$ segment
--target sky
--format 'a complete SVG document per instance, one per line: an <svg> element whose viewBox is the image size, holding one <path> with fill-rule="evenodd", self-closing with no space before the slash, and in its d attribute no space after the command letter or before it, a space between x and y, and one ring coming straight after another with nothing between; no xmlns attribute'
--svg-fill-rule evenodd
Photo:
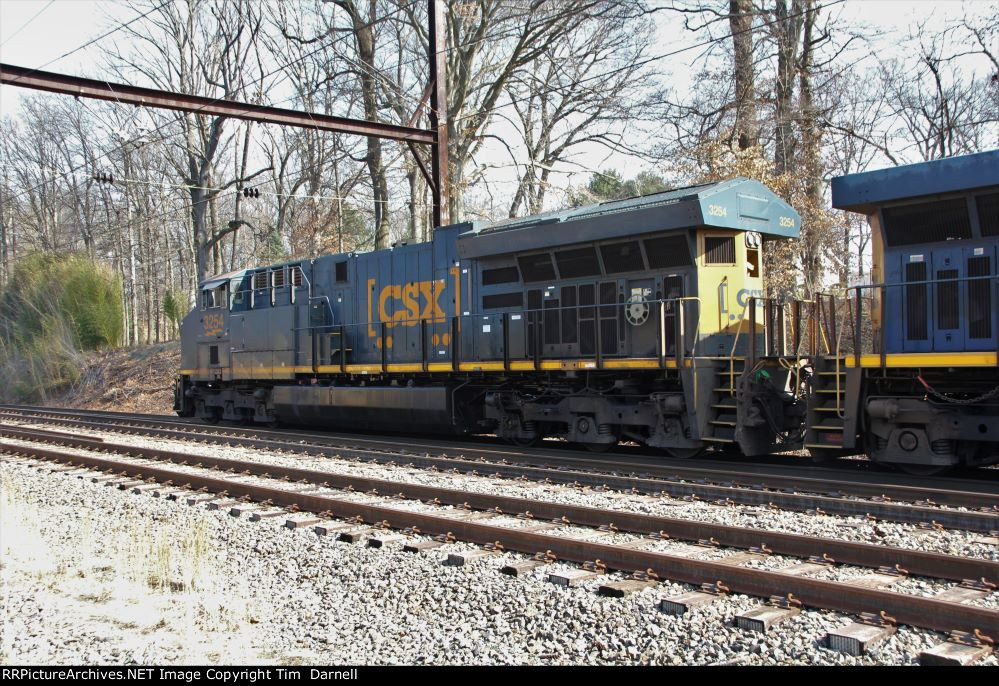
<svg viewBox="0 0 999 686"><path fill-rule="evenodd" d="M123 2L80 0L0 0L0 61L14 65L92 77L100 72L100 47L121 40L121 33L111 35L67 57L62 56L108 31L117 22L126 22L141 12ZM960 17L966 8L985 11L994 3L987 0L847 0L830 11L840 12L850 25L865 24L883 31L884 35L877 43L882 54L889 57L898 50L892 36L904 36L914 24L921 22L942 26L949 20ZM563 165L559 170L563 185L584 183L592 170L614 167L633 171L635 161L619 154L608 154L605 148L595 146L581 152L571 165ZM696 43L696 38L683 30L675 13L660 13L659 35L662 39L655 52L667 47L672 50ZM500 192L507 188L513 190L516 177L508 152L498 147L482 156L486 163L496 167L489 172ZM669 79L677 88L689 87L692 62L699 56L700 50L690 50L662 62L662 68L669 73ZM16 115L21 97L32 92L12 86L0 86L0 116ZM666 0L652 0L653 4L666 4Z"/></svg>

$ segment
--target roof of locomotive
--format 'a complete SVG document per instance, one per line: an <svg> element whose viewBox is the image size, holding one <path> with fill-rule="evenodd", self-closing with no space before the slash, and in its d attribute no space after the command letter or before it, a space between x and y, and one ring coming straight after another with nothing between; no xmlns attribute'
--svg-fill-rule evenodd
<svg viewBox="0 0 999 686"><path fill-rule="evenodd" d="M832 178L832 204L834 208L870 214L882 203L944 193L973 190L993 186L999 186L999 149L973 154L953 157Z"/></svg>
<svg viewBox="0 0 999 686"><path fill-rule="evenodd" d="M479 226L459 236L458 246L461 257L470 258L497 255L569 244L705 226L758 232L776 237L797 237L800 229L800 217L794 209L760 182L742 176L726 181L695 185L637 197L551 212Z"/></svg>

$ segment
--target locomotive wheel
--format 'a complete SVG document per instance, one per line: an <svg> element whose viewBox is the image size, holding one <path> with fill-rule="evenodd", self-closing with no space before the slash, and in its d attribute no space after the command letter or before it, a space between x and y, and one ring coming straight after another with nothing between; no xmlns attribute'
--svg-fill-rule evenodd
<svg viewBox="0 0 999 686"><path fill-rule="evenodd" d="M955 468L956 465L931 465L913 464L899 463L894 465L901 471L907 474L923 477L928 477L946 474Z"/></svg>
<svg viewBox="0 0 999 686"><path fill-rule="evenodd" d="M218 424L221 420L221 414L213 411L210 415L200 417L200 420L205 423L213 425Z"/></svg>
<svg viewBox="0 0 999 686"><path fill-rule="evenodd" d="M617 444L615 443L581 443L583 442L577 444L585 447L589 451L595 453L604 453L608 451Z"/></svg>
<svg viewBox="0 0 999 686"><path fill-rule="evenodd" d="M524 448L537 446L542 439L541 434L536 434L535 436L528 438L516 436L507 437L506 440L510 443L515 446Z"/></svg>
<svg viewBox="0 0 999 686"><path fill-rule="evenodd" d="M704 453L706 449L702 447L695 448L664 448L665 452L671 457L679 459L691 459L699 456Z"/></svg>
<svg viewBox="0 0 999 686"><path fill-rule="evenodd" d="M813 464L827 464L834 461L840 452L834 449L812 448L808 448L810 459Z"/></svg>

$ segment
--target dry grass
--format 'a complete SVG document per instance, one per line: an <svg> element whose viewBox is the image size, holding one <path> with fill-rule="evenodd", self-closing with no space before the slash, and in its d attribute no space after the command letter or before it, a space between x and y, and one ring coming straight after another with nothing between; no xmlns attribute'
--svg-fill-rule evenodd
<svg viewBox="0 0 999 686"><path fill-rule="evenodd" d="M92 354L82 372L79 380L67 393L49 400L51 405L92 409L161 414L171 414L173 410L173 382L180 365L180 342L112 349Z"/></svg>
<svg viewBox="0 0 999 686"><path fill-rule="evenodd" d="M166 647L181 663L253 661L253 622L266 611L261 608L249 611L245 583L231 577L218 560L221 545L214 539L209 520L197 518L189 525L156 522L134 513L111 517L82 508L79 517L46 516L33 494L23 493L6 474L0 483L0 572L4 592L3 613L12 611L9 595L12 582L23 588L27 584L40 605L56 608L61 620L71 619L71 624L133 653ZM4 614L0 631L0 662L7 663L18 658L12 651L14 637L8 633L8 617ZM60 522L50 530L43 530L36 522Z"/></svg>

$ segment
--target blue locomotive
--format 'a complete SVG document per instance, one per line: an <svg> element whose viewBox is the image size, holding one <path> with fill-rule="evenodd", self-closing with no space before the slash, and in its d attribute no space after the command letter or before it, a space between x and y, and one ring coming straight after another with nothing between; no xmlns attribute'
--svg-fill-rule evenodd
<svg viewBox="0 0 999 686"><path fill-rule="evenodd" d="M873 242L872 282L804 301L766 298L763 241L797 237L801 217L786 203L757 181L741 178L486 225L470 223L439 227L430 242L361 254L341 254L224 274L202 283L198 306L182 324L182 367L175 386L175 411L209 421L254 421L418 432L491 433L523 446L554 436L599 451L624 441L653 446L675 456L694 456L709 448L733 448L749 456L806 447L817 461L857 453L919 473L999 462L999 270L999 150L833 179L833 205L868 216Z"/></svg>
<svg viewBox="0 0 999 686"><path fill-rule="evenodd" d="M822 381L811 396L807 444L819 455L863 451L876 461L906 465L908 471L930 473L956 466L999 462L999 277L999 150L835 178L832 183L833 207L866 214L872 230L873 251L872 284L855 287L848 302L857 324L852 324L841 354L824 360ZM863 330L865 321L872 322L868 337ZM836 378L843 382L833 389Z"/></svg>
<svg viewBox="0 0 999 686"><path fill-rule="evenodd" d="M791 207L759 182L741 178L487 225L467 223L437 228L431 241L362 254L341 254L234 272L202 283L199 304L182 323L182 367L176 386L176 411L212 422L222 420L293 423L389 430L494 433L521 445L554 435L599 451L624 440L656 446L676 455L693 455L711 445L737 444L749 455L801 444L805 400L788 385L802 377L776 357L757 354L754 388L739 392L749 349L763 353L763 240L797 237L801 219Z"/></svg>

